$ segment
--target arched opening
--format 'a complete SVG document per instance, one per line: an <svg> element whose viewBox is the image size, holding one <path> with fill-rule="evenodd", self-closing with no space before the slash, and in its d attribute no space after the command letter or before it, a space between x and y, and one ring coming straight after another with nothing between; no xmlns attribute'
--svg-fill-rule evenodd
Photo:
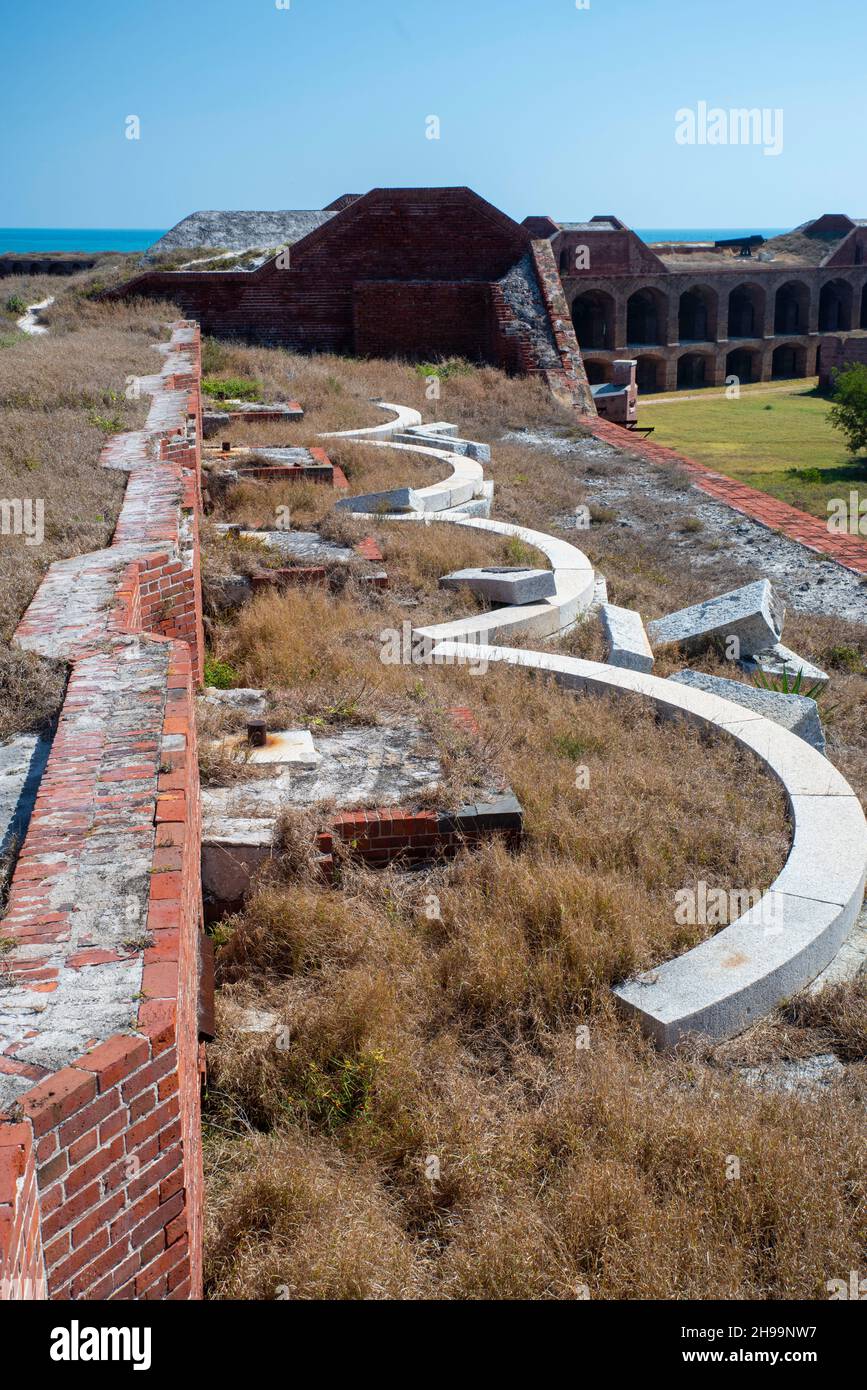
<svg viewBox="0 0 867 1390"><path fill-rule="evenodd" d="M835 280L825 284L821 289L819 305L819 332L849 331L851 327L852 313L852 288L846 281Z"/></svg>
<svg viewBox="0 0 867 1390"><path fill-rule="evenodd" d="M589 385L603 384L611 380L611 365L603 359L583 359Z"/></svg>
<svg viewBox="0 0 867 1390"><path fill-rule="evenodd" d="M664 341L667 313L667 300L658 290L642 289L630 296L627 302L627 343L632 344L660 344Z"/></svg>
<svg viewBox="0 0 867 1390"><path fill-rule="evenodd" d="M773 350L771 372L773 378L782 378L787 379L806 376L806 349L798 346L783 345Z"/></svg>
<svg viewBox="0 0 867 1390"><path fill-rule="evenodd" d="M731 291L729 297L728 338L750 338L762 336L763 330L765 295L764 291L755 286L741 285Z"/></svg>
<svg viewBox="0 0 867 1390"><path fill-rule="evenodd" d="M806 334L809 330L809 315L810 295L808 287L802 283L793 281L785 284L777 290L775 298L775 307L774 330L775 334Z"/></svg>
<svg viewBox="0 0 867 1390"><path fill-rule="evenodd" d="M716 337L717 328L716 319L716 295L710 290L703 287L694 287L681 294L679 304L679 317L678 334L680 342L693 341L713 341Z"/></svg>
<svg viewBox="0 0 867 1390"><path fill-rule="evenodd" d="M579 346L583 349L606 349L613 346L614 312L614 304L611 296L601 291L589 291L575 297L572 307L572 319Z"/></svg>
<svg viewBox="0 0 867 1390"><path fill-rule="evenodd" d="M859 325L861 329L867 329L867 283L862 290L860 302L860 306Z"/></svg>
<svg viewBox="0 0 867 1390"><path fill-rule="evenodd" d="M647 395L662 390L661 379L662 362L658 358L640 355L637 359L636 382L639 391Z"/></svg>
<svg viewBox="0 0 867 1390"><path fill-rule="evenodd" d="M686 353L679 357L677 364L677 389L682 389L703 387L709 384L711 374L710 369L711 360L706 354L692 353Z"/></svg>
<svg viewBox="0 0 867 1390"><path fill-rule="evenodd" d="M756 362L757 354L745 349L737 349L728 353L726 359L726 377L736 377L741 385L748 384L758 379L756 372Z"/></svg>

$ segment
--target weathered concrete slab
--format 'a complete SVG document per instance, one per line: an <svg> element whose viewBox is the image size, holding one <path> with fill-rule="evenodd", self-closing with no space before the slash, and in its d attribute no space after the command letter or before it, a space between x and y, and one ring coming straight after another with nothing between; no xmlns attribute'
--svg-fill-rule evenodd
<svg viewBox="0 0 867 1390"><path fill-rule="evenodd" d="M265 421L296 421L303 418L303 409L297 402L283 403L259 403L236 401L226 401L227 409L204 409L202 417L202 430L203 438L212 438L228 425L234 424L246 419Z"/></svg>
<svg viewBox="0 0 867 1390"><path fill-rule="evenodd" d="M267 697L264 691L254 688L245 688L221 689L216 687L206 686L204 690L197 698L205 703L239 710L251 718L262 717L267 709Z"/></svg>
<svg viewBox="0 0 867 1390"><path fill-rule="evenodd" d="M421 511L422 507L417 501L417 491L408 487L402 487L381 492L362 494L356 496L340 498L335 505L338 509L366 515L375 515L379 513L396 513Z"/></svg>
<svg viewBox="0 0 867 1390"><path fill-rule="evenodd" d="M257 765L271 765L285 769L308 770L318 768L323 756L315 749L310 730L268 731L263 746L254 746L249 743L245 733L230 735L215 745L229 755L242 755L245 762Z"/></svg>
<svg viewBox="0 0 867 1390"><path fill-rule="evenodd" d="M492 505L492 500L490 496L486 495L471 500L456 507L447 510L445 515L457 517L461 516L486 518L490 516Z"/></svg>
<svg viewBox="0 0 867 1390"><path fill-rule="evenodd" d="M320 763L309 769L274 765L260 776L225 787L203 786L201 794L203 818L202 851L203 891L222 904L239 902L247 890L252 873L270 856L278 819L287 808L305 808L325 802L344 809L362 805L399 806L414 802L420 793L435 787L442 777L442 766L431 737L411 721L397 721L389 725L345 729L316 735ZM223 691L218 696L239 695L240 691ZM250 690L246 695L261 695Z"/></svg>
<svg viewBox="0 0 867 1390"><path fill-rule="evenodd" d="M741 664L746 671L760 670L770 676L782 677L785 673L791 681L802 671L802 681L808 684L829 681L829 674L779 642L766 650L758 651L742 660Z"/></svg>
<svg viewBox="0 0 867 1390"><path fill-rule="evenodd" d="M791 1060L778 1060L768 1065L738 1068L739 1074L746 1083L759 1091L793 1093L807 1097L818 1096L844 1074L845 1068L834 1053L822 1053L807 1058Z"/></svg>
<svg viewBox="0 0 867 1390"><path fill-rule="evenodd" d="M352 557L352 548L323 540L316 531L273 529L251 529L234 528L230 525L219 524L215 529L223 533L235 530L242 538L259 542L298 560L313 564L333 563L348 564Z"/></svg>
<svg viewBox="0 0 867 1390"><path fill-rule="evenodd" d="M821 753L825 753L825 739L817 703L812 698L769 691L747 684L692 670L683 670L671 676L671 680L698 688L731 700L772 720L799 736Z"/></svg>
<svg viewBox="0 0 867 1390"><path fill-rule="evenodd" d="M650 622L646 628L653 647L679 643L688 648L697 647L716 639L736 638L739 644L736 656L750 655L773 646L779 641L785 614L785 606L768 581L761 580Z"/></svg>
<svg viewBox="0 0 867 1390"><path fill-rule="evenodd" d="M489 566L455 571L439 578L439 586L448 589L467 589L491 602L507 604L520 604L536 602L552 596L557 592L553 571L549 570L511 566Z"/></svg>
<svg viewBox="0 0 867 1390"><path fill-rule="evenodd" d="M653 668L654 658L640 614L635 610L620 607L604 602L600 609L600 619L608 650L608 663L625 669L648 672Z"/></svg>

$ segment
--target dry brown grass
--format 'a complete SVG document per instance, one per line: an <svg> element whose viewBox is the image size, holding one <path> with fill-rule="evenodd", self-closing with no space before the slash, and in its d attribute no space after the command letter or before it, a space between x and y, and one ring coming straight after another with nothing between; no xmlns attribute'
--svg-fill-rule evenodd
<svg viewBox="0 0 867 1390"><path fill-rule="evenodd" d="M239 682L271 689L285 720L361 721L408 712L441 734L450 705L469 704L477 717L486 768L507 778L525 808L526 840L515 854L496 842L424 871L376 873L345 862L337 888L319 886L303 849L312 825L295 825L290 848L238 916L220 926L220 1032L209 1053L207 1282L211 1297L413 1298L614 1298L824 1298L826 1282L863 1262L863 1105L867 1088L863 986L797 1000L734 1043L661 1057L612 1010L610 983L692 946L704 930L675 924L674 894L702 878L713 886L761 889L777 875L790 838L779 790L755 761L724 739L704 740L683 724L660 726L642 703L576 697L518 670L381 666L378 635L387 627L451 617L457 600L434 587L447 569L499 559L492 537L408 524L337 522L308 503L292 519L345 539L372 530L386 554L392 592L268 595L213 630L214 652L237 667ZM424 403L410 367L317 359L299 362L289 393L314 406L317 429L370 423L363 394L416 404L473 437L495 439L504 425L562 424L556 410L493 372L448 378L440 404ZM641 534L598 506L589 533L564 530L607 574L612 597L652 617L705 596L710 574L718 590L744 582L743 570L701 530L682 532L690 547L714 555L714 570L697 571L670 542L664 503L636 495ZM630 460L555 459L518 440L495 445L496 516L557 533L554 518L586 499L582 480L593 467L629 471ZM808 1097L753 1090L732 1070L759 1057L769 1062L833 1050L848 1064L843 1080ZM833 760L864 777L863 676L835 670L830 738ZM854 625L791 617L786 638L814 660L866 635ZM288 355L246 348L230 359L232 371L285 372ZM588 622L553 647L601 658L599 625ZM453 786L479 775L467 749L453 749ZM271 1011L271 1032L245 1032L248 1008ZM673 653L660 661L660 675L685 663ZM731 1155L741 1160L740 1180L725 1177ZM589 770L589 787L576 786L576 765Z"/></svg>
<svg viewBox="0 0 867 1390"><path fill-rule="evenodd" d="M511 378L490 367L469 367L440 379L438 399L429 399L426 375L409 362L353 359L330 354L302 355L284 350L209 341L204 355L205 370L221 376L248 376L261 382L265 400L297 399L304 407L304 420L291 425L256 425L254 437L246 425L231 427L225 436L238 444L254 438L256 443L315 443L317 432L358 428L382 422L386 417L372 402L381 399L415 407L427 418L457 420L466 436L483 440L498 438L504 428L573 423L572 414L552 401L542 381L535 378Z"/></svg>
<svg viewBox="0 0 867 1390"><path fill-rule="evenodd" d="M597 1297L819 1297L821 1273L848 1259L855 1242L855 1207L823 1169L849 1154L856 1119L842 1099L782 1124L783 1107L694 1063L689 1070L655 1056L612 1017L609 984L694 942L701 931L674 926L673 893L700 876L715 884L764 886L778 869L789 842L780 798L757 766L726 743L704 744L687 726L660 729L644 706L576 698L525 673L493 668L484 677L443 669L425 672L422 704L472 703L489 750L525 805L527 838L518 855L494 843L423 875L346 870L340 889L317 888L304 874L265 883L238 920L221 954L222 1010L219 1041L211 1048L208 1280L212 1297L269 1298L284 1284L293 1297L571 1298L582 1283ZM274 1012L285 1040L237 1031L249 1006ZM750 1164L746 1189L725 1181L725 1156L733 1152ZM320 642L317 682L346 680ZM814 1197L832 1192L838 1224L831 1232ZM591 1028L591 1052L575 1054L577 1025ZM590 768L590 789L575 788L576 762ZM442 1165L438 1184L423 1175L430 1154ZM348 619L339 601L331 601L335 623ZM432 892L441 915L427 917ZM659 1254L647 1265L647 1240Z"/></svg>
<svg viewBox="0 0 867 1390"><path fill-rule="evenodd" d="M18 320L24 311L18 304L28 307L33 304L42 302L51 295L56 295L59 283L57 278L48 275L36 276L17 275L0 278L0 341L3 347L11 345L17 338L19 331L16 326Z"/></svg>
<svg viewBox="0 0 867 1390"><path fill-rule="evenodd" d="M761 1095L696 1063L659 1058L605 1019L592 1023L589 1049L577 1049L571 1028L538 1030L528 1039L476 1033L471 1047L445 1026L432 1035L413 1010L418 994L400 989L405 973L420 971L407 948L394 944L388 962L402 969L398 985L349 963L340 972L341 996L311 1006L302 996L278 1013L291 1041L282 1050L269 1038L234 1031L234 1001L223 1005L216 1083L227 1088L213 1105L207 1271L212 1296L269 1299L282 1288L292 1297L332 1298L571 1299L587 1290L593 1299L823 1297L825 1280L858 1265L863 1176L858 1159L864 1084L838 1088L820 1101ZM244 1084L254 1098L272 1095L281 1116L276 1127L260 1129L243 1108ZM725 1178L731 1154L741 1160L740 1180Z"/></svg>
<svg viewBox="0 0 867 1390"><path fill-rule="evenodd" d="M18 338L0 349L0 497L43 500L46 533L42 544L28 545L24 536L0 536L0 640L7 643L47 568L56 560L105 546L110 542L125 487L125 475L99 468L98 457L109 434L141 425L146 415L150 397L131 400L124 394L128 377L158 372L161 361L154 344L165 340L167 322L175 315L169 305L95 305L80 297L87 276L53 280L49 291L57 296L49 335ZM15 674L21 668L16 657L7 655L3 667L13 674L0 690L0 727L10 730L28 728L45 720L47 691L58 689L50 673L32 683L32 699ZM28 303L43 296L36 287L25 288Z"/></svg>

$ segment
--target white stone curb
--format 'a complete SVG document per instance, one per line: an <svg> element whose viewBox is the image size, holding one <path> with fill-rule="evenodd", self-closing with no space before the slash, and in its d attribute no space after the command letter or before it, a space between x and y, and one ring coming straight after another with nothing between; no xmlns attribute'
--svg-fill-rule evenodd
<svg viewBox="0 0 867 1390"><path fill-rule="evenodd" d="M568 629L580 614L589 607L594 595L595 575L589 559L576 547L555 537L510 523L454 513L450 515L438 514L429 515L406 514L387 518L396 521L419 521L425 524L448 523L517 538L541 551L551 561L557 594L539 602L499 608L444 623L417 627L412 632L433 641L486 641L492 634L502 639L520 633L543 638L556 635Z"/></svg>
<svg viewBox="0 0 867 1390"><path fill-rule="evenodd" d="M374 447L421 455L440 460L451 467L451 477L419 489L399 488L376 494L364 494L340 499L335 506L340 509L367 514L381 510L403 512L436 512L459 506L481 495L484 478L482 465L468 457L442 449L415 444L400 444L384 440L363 438L359 441Z"/></svg>
<svg viewBox="0 0 867 1390"><path fill-rule="evenodd" d="M374 426L351 430L320 433L317 438L349 438L375 436L388 437L396 433L421 424L421 413L412 408L382 401L375 402L379 409L394 411L396 419Z"/></svg>
<svg viewBox="0 0 867 1390"><path fill-rule="evenodd" d="M661 714L688 718L703 726L719 728L756 754L784 787L794 832L790 854L780 875L754 907L700 945L653 971L616 987L613 992L624 1011L638 1018L644 1031L661 1047L670 1048L690 1033L704 1033L718 1040L740 1032L814 979L832 960L856 920L863 901L867 863L867 824L859 801L842 775L802 739L759 715L709 693L649 675L550 653L444 641L432 653L480 663L498 661L548 672L560 683L574 690L635 694L651 699Z"/></svg>

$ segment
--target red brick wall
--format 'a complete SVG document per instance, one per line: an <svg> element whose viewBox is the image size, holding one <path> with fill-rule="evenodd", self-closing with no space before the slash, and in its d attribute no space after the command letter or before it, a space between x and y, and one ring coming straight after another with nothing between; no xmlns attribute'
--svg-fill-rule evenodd
<svg viewBox="0 0 867 1390"><path fill-rule="evenodd" d="M45 1280L37 1196L36 1171L32 1129L28 1123L0 1125L0 1300L41 1299L45 1297Z"/></svg>
<svg viewBox="0 0 867 1390"><path fill-rule="evenodd" d="M288 269L271 262L252 273L147 273L116 293L169 298L200 321L203 331L229 336L234 334L313 350L354 351L354 286L361 281L436 281L489 283L498 280L529 247L528 231L466 188L376 189L350 205L290 249Z"/></svg>
<svg viewBox="0 0 867 1390"><path fill-rule="evenodd" d="M567 251L568 269L564 269L563 276L580 276L581 272L576 270L576 247L587 247L589 258L586 273L590 275L632 275L643 273L659 274L665 271L665 264L632 230L626 229L614 231L560 231L552 238L551 243L556 262L559 268L562 251Z"/></svg>
<svg viewBox="0 0 867 1390"><path fill-rule="evenodd" d="M462 356L472 360L497 361L494 353L493 314L491 285L483 282L383 281L358 281L354 287L354 351L361 356L398 356L426 359L450 355Z"/></svg>
<svg viewBox="0 0 867 1390"><path fill-rule="evenodd" d="M3 932L17 942L6 961L16 985L61 997L70 974L122 961L141 967L141 990L130 1002L130 1030L97 1040L56 1070L21 1060L31 1030L0 1051L0 1073L34 1082L0 1118L0 1298L15 1296L20 1280L32 1280L26 1298L189 1298L201 1294L202 1175L200 1121L199 965L201 919L200 818L194 699L203 661L198 525L200 471L199 338L194 325L177 324L173 334L173 357L186 360L185 370L162 376L142 435L118 436L106 447L106 462L131 474L112 545L143 552L114 575L108 551L51 567L15 636L31 645L53 635L72 668L60 723L13 879ZM99 893L100 871L87 867L86 848L94 828L104 842L114 834L121 862L127 845L150 844L145 940L109 949L70 950L70 915L76 905L57 900L80 858L84 889ZM82 606L96 580L115 585L107 612L100 591L71 634L62 596L78 570L90 578L82 590ZM117 679L126 696L117 713L94 702L95 691ZM139 645L128 638L149 633Z"/></svg>
<svg viewBox="0 0 867 1390"><path fill-rule="evenodd" d="M820 388L829 389L832 384L832 375L835 370L840 370L851 364L867 364L867 337L854 337L844 338L824 335L821 339L819 381Z"/></svg>

